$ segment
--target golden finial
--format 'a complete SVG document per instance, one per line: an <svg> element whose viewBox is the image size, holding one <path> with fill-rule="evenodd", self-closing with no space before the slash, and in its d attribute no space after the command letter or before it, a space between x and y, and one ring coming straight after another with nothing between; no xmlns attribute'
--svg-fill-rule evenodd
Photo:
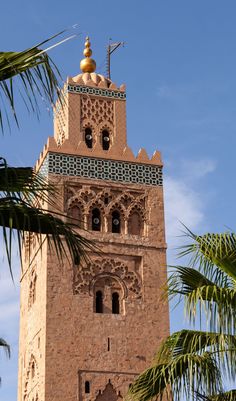
<svg viewBox="0 0 236 401"><path fill-rule="evenodd" d="M92 54L92 49L91 51L89 37L86 37L85 48L83 52L85 58L81 60L80 65L80 69L81 69L83 73L88 72L90 73L95 71L96 67L96 62L91 58L90 58Z"/></svg>

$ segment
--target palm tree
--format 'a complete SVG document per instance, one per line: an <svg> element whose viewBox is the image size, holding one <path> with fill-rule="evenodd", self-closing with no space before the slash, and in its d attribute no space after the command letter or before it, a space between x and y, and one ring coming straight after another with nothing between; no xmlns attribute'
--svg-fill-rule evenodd
<svg viewBox="0 0 236 401"><path fill-rule="evenodd" d="M179 401L185 396L185 400L220 401L230 401L236 399L236 390L224 392L224 379L234 381L236 376L236 233L195 235L188 230L187 234L194 242L183 247L180 256L190 256L189 266L176 266L169 279L168 288L170 298L177 296L179 301L184 298L186 313L191 323L195 324L196 318L200 319L200 326L205 325L208 330L182 330L171 335L164 341L155 358L151 367L142 373L134 382L129 391L128 397L134 400L147 401L155 397L161 400L164 396L175 401Z"/></svg>

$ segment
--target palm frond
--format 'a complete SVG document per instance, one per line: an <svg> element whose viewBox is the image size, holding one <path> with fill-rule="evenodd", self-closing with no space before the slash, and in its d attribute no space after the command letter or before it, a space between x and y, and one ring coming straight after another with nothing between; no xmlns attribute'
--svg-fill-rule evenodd
<svg viewBox="0 0 236 401"><path fill-rule="evenodd" d="M209 272L213 272L215 274L225 274L232 278L236 282L236 233L208 233L202 236L198 236L188 231L188 235L194 240L194 243L189 245L184 246L180 255L181 256L191 255L191 261L192 265L199 265L199 270L204 272L204 274L209 274Z"/></svg>
<svg viewBox="0 0 236 401"><path fill-rule="evenodd" d="M47 101L50 105L53 104L56 96L61 97L58 80L61 79L60 73L55 65L45 51L41 49L41 47L63 32L60 33L28 49L18 52L0 52L0 87L2 96L2 100L4 107L7 102L18 126L18 119L15 104L15 84L13 84L16 79L20 87L20 92L23 98L27 108L37 113L39 112L38 102L36 94ZM0 124L3 131L4 119L4 108L3 105L0 109ZM9 118L7 108L5 111L7 119Z"/></svg>
<svg viewBox="0 0 236 401"><path fill-rule="evenodd" d="M234 389L226 392L222 392L218 394L213 394L215 395L209 396L203 395L197 392L196 395L196 401L235 401L236 399L236 389Z"/></svg>
<svg viewBox="0 0 236 401"><path fill-rule="evenodd" d="M207 277L197 270L193 268L181 266L177 266L168 281L168 292L171 298L177 295L184 297L187 315L191 322L195 322L196 315L200 312L200 323L202 318L202 311L210 325L211 330L225 333L234 334L236 327L236 317L235 313L236 307L236 292L231 278L226 279L222 276L215 277L215 282L209 280ZM214 282L224 286L222 288Z"/></svg>
<svg viewBox="0 0 236 401"><path fill-rule="evenodd" d="M154 398L160 400L165 396L169 400L180 401L184 395L189 400L194 398L194 394L197 390L202 393L214 394L220 391L222 387L220 374L213 356L208 353L202 355L188 354L180 355L165 363L158 363L144 371L134 382L130 387L127 398L130 400L147 401Z"/></svg>
<svg viewBox="0 0 236 401"><path fill-rule="evenodd" d="M0 157L0 192L2 192L3 196L12 197L16 197L20 199L24 199L30 203L34 203L35 207L40 201L45 201L52 205L56 206L53 200L57 194L56 187L48 183L45 178L41 175L35 172L33 168L29 167L9 167L5 158Z"/></svg>
<svg viewBox="0 0 236 401"><path fill-rule="evenodd" d="M49 247L54 246L56 253L58 257L67 256L67 250L72 260L78 261L82 259L87 260L87 250L97 250L93 243L82 236L73 229L73 225L66 224L60 219L51 214L44 211L44 210L32 207L22 200L10 198L2 198L0 201L0 225L3 230L3 236L9 264L11 267L11 249L12 239L14 228L19 234L19 248L20 250L21 240L26 233L30 232L38 234L40 239L44 234L48 241Z"/></svg>
<svg viewBox="0 0 236 401"><path fill-rule="evenodd" d="M233 335L226 335L215 332L209 332L193 330L183 330L174 333L165 340L156 355L155 360L156 363L168 363L182 355L190 354L201 355L208 353L214 354L214 358L220 371L224 373L231 379L235 380L235 373L234 362L236 359L236 337Z"/></svg>
<svg viewBox="0 0 236 401"><path fill-rule="evenodd" d="M2 347L6 353L6 355L10 358L11 353L10 352L10 347L6 341L2 338L0 338L0 347Z"/></svg>

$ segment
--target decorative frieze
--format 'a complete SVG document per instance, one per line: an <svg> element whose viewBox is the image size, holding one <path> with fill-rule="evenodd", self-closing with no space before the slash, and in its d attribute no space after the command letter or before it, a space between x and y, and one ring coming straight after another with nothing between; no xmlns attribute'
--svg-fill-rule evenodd
<svg viewBox="0 0 236 401"><path fill-rule="evenodd" d="M162 169L160 166L109 160L80 156L68 155L50 152L46 157L40 170L43 175L54 174L69 176L76 176L90 179L129 183L142 184L156 186L162 186Z"/></svg>
<svg viewBox="0 0 236 401"><path fill-rule="evenodd" d="M72 85L68 85L67 90L71 93L75 93L93 95L103 97L107 97L115 99L122 100L126 99L126 93L124 92L106 89L102 89L94 87L94 88L90 86Z"/></svg>
<svg viewBox="0 0 236 401"><path fill-rule="evenodd" d="M93 295L93 288L96 282L99 278L114 277L121 281L123 287L124 295L123 293L124 298L128 297L133 298L141 298L142 291L142 287L141 278L138 273L131 270L129 268L123 261L106 258L102 259L103 258L90 261L86 266L80 266L75 270L74 281L74 294L85 294L90 293L90 295Z"/></svg>

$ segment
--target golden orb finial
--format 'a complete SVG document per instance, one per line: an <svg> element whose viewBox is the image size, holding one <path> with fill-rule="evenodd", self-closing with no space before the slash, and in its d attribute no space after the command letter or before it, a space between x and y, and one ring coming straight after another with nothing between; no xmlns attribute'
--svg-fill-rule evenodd
<svg viewBox="0 0 236 401"><path fill-rule="evenodd" d="M85 58L81 60L80 65L80 69L81 69L83 73L88 72L90 73L95 71L96 67L96 62L91 58L92 52L90 45L89 37L87 35L85 43L85 48L83 52Z"/></svg>

